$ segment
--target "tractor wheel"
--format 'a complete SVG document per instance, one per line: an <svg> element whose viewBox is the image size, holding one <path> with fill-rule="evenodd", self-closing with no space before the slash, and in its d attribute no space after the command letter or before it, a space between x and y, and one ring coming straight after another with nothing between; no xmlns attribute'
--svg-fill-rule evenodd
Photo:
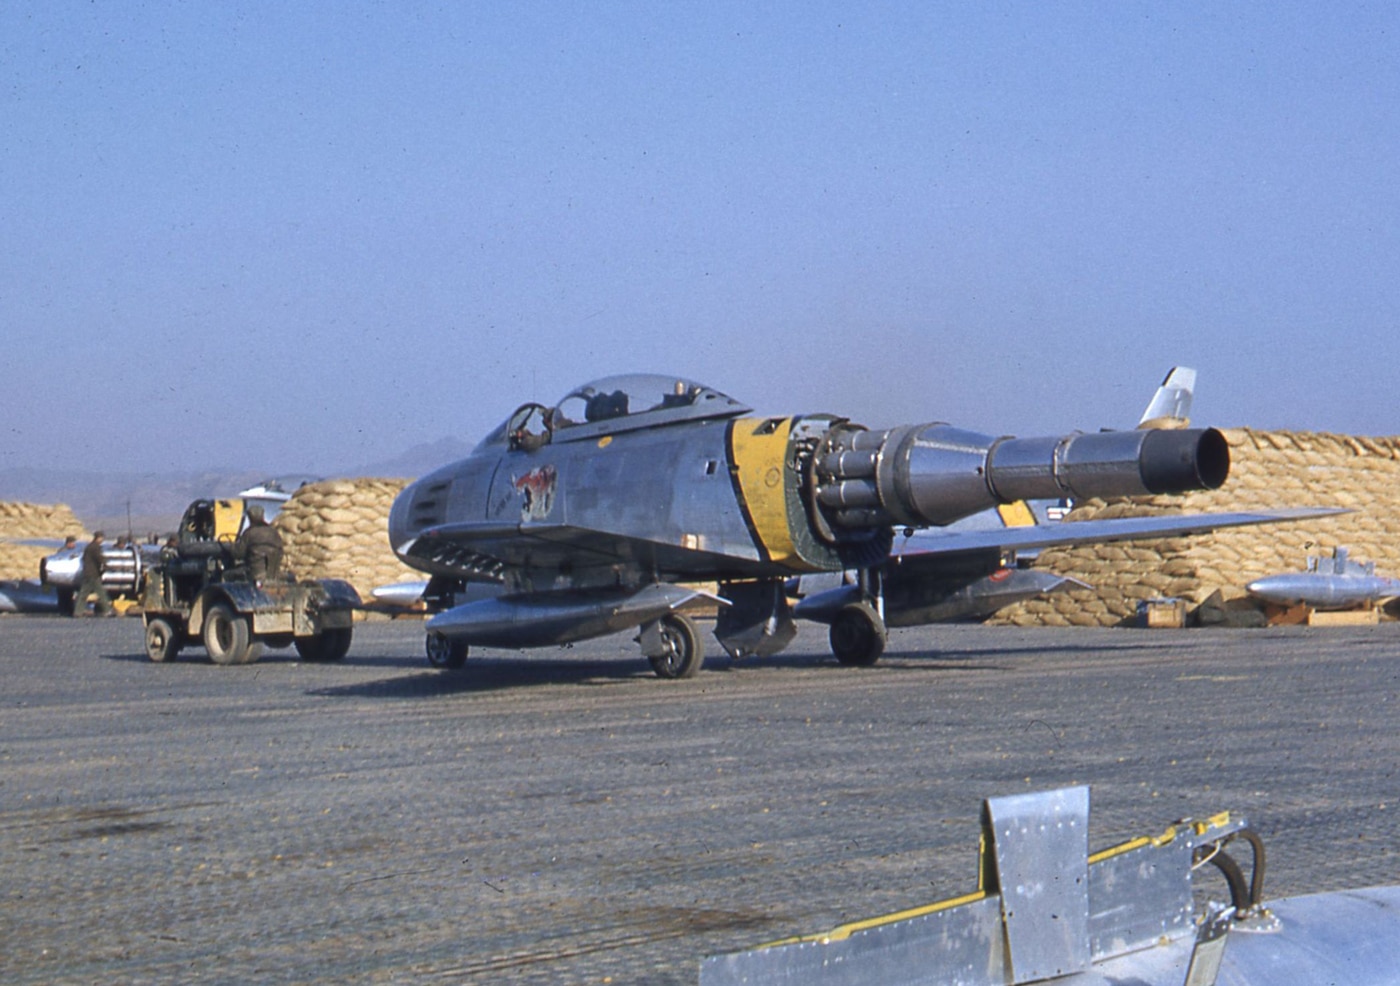
<svg viewBox="0 0 1400 986"><path fill-rule="evenodd" d="M693 622L681 614L670 614L660 619L660 634L667 650L663 655L648 657L656 676L666 679L694 678L702 666L704 657L702 641Z"/></svg>
<svg viewBox="0 0 1400 986"><path fill-rule="evenodd" d="M167 620L160 618L150 618L145 624L145 647L148 658L154 662L165 662L177 656L181 647L175 630Z"/></svg>
<svg viewBox="0 0 1400 986"><path fill-rule="evenodd" d="M833 653L842 665L871 667L877 662L883 651L887 640L887 632L884 622L869 603L861 602L847 605L838 612L830 627L829 640Z"/></svg>
<svg viewBox="0 0 1400 986"><path fill-rule="evenodd" d="M203 642L212 661L217 664L228 665L248 663L250 650L250 630L248 622L239 615L227 603L217 603L209 608L205 617L202 635ZM253 659L260 655L262 647L260 642Z"/></svg>
<svg viewBox="0 0 1400 986"><path fill-rule="evenodd" d="M340 660L347 654L351 644L353 633L353 628L335 628L325 630L319 635L312 637L304 637L295 639L295 647L300 657L304 660L314 662L328 662Z"/></svg>
<svg viewBox="0 0 1400 986"><path fill-rule="evenodd" d="M429 663L434 667L441 669L460 669L466 662L470 648L466 643L452 639L441 633L428 633L425 640L425 650Z"/></svg>

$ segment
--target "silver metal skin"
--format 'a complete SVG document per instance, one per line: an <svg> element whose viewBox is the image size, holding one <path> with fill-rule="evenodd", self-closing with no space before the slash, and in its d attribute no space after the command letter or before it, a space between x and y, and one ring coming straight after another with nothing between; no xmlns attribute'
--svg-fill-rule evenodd
<svg viewBox="0 0 1400 986"><path fill-rule="evenodd" d="M1331 558L1309 557L1307 571L1267 576L1250 582L1245 588L1251 595L1276 605L1289 606L1302 604L1319 609L1344 609L1374 603L1379 600L1400 596L1400 580L1376 575L1373 563L1361 564L1349 560L1346 548L1339 547Z"/></svg>
<svg viewBox="0 0 1400 986"><path fill-rule="evenodd" d="M983 620L1005 606L1066 588L1086 586L1079 580L1036 569L1003 568L970 584L939 590L934 581L916 576L912 579L902 580L888 568L885 577L885 622L889 627L917 626L931 623ZM812 590L793 607L793 616L828 625L843 608L861 601L864 592L858 584L843 584L820 590ZM927 601L920 606L912 597L922 588ZM798 586L817 583L823 577L803 577ZM828 581L841 576L825 576Z"/></svg>
<svg viewBox="0 0 1400 986"><path fill-rule="evenodd" d="M1169 427L1187 427L1193 401L1196 371L1186 367L1174 367L1167 375L1140 417L1137 427L1142 428Z"/></svg>
<svg viewBox="0 0 1400 986"><path fill-rule="evenodd" d="M409 608L422 602L428 583L424 580L400 582L376 587L371 591L375 602L394 607Z"/></svg>
<svg viewBox="0 0 1400 986"><path fill-rule="evenodd" d="M1083 786L1042 793L990 799L984 805L984 829L994 834L995 882L1000 891L1009 976L1012 982L1030 982L1088 969L1091 961L1088 844L1089 789Z"/></svg>
<svg viewBox="0 0 1400 986"><path fill-rule="evenodd" d="M554 406L524 403L463 459L408 485L392 505L388 535L397 557L430 577L423 598L433 612L433 640L517 648L555 644L640 627L653 648L662 624L697 596L672 589L676 583L716 582L722 589L715 635L732 657L776 654L796 632L782 583L790 576L851 570L860 592L834 606L812 604L804 611L832 626L833 651L844 663L873 664L884 644L886 627L980 614L995 601L997 586L984 580L1013 565L1021 529L951 533L917 556L889 557L895 527L933 528L1022 496L1086 496L1178 491L1220 485L1228 472L1228 448L1215 430L1081 434L1039 439L998 439L936 423L872 431L828 414L754 418L748 407L713 389L683 378L633 374L601 380L573 390ZM1046 543L1067 543L1274 520L1277 514L1112 521L1038 536ZM496 598L466 603L461 597L471 584L494 586ZM671 622L666 646L689 646L687 625ZM1004 585L1004 599L1019 598L1023 586Z"/></svg>
<svg viewBox="0 0 1400 986"><path fill-rule="evenodd" d="M0 613L58 613L60 600L53 586L44 586L35 581L25 580L2 580L0 584Z"/></svg>
<svg viewBox="0 0 1400 986"><path fill-rule="evenodd" d="M1248 583L1246 589L1250 594L1266 601L1285 606L1304 604L1319 609L1342 609L1355 607L1400 595L1400 581L1383 576L1289 573L1265 577Z"/></svg>
<svg viewBox="0 0 1400 986"><path fill-rule="evenodd" d="M114 593L134 594L140 585L145 571L159 559L160 545L140 543L117 549L111 542L103 544L104 569L102 581L105 588ZM60 550L42 559L40 563L40 579L43 584L75 590L81 582L82 554L88 542L79 542L73 547Z"/></svg>
<svg viewBox="0 0 1400 986"><path fill-rule="evenodd" d="M1244 820L1224 815L1202 822L1178 822L1162 836L1142 838L1088 857L1088 788L1077 787L992 799L984 802L982 877L977 893L705 960L700 967L700 986L856 986L860 984L999 986L1036 982L1083 986L1313 986L1326 982L1355 986L1394 986L1400 979L1400 887L1386 887L1273 901L1253 900L1207 905L1198 924L1193 896L1197 873L1241 837L1257 842ZM1261 856L1254 856L1258 889L1262 890Z"/></svg>
<svg viewBox="0 0 1400 986"><path fill-rule="evenodd" d="M1045 523L1021 527L989 527L948 534L937 528L914 533L900 554L889 556L883 567L884 620L891 627L924 625L929 623L984 619L1008 604L1084 583L1035 569L1021 569L1005 564L1018 551L1085 542L1104 543L1131 539L1189 535L1232 527L1332 515L1343 511L1333 509L1305 508L1295 510L1159 516L1065 523ZM790 580L789 595L800 599L792 611L797 618L829 624L843 607L859 600L863 593L849 573L825 574Z"/></svg>
<svg viewBox="0 0 1400 986"><path fill-rule="evenodd" d="M322 477L307 475L288 475L265 479L254 486L241 491L237 495L249 507L256 505L263 507L265 519L270 523L274 520L282 508L291 498L294 492L303 486L320 482Z"/></svg>
<svg viewBox="0 0 1400 986"><path fill-rule="evenodd" d="M652 584L636 590L598 589L581 591L534 593L496 597L460 605L429 618L426 627L429 633L437 633L472 644L507 647L531 647L587 639L650 623L700 597L700 592L674 585Z"/></svg>
<svg viewBox="0 0 1400 986"><path fill-rule="evenodd" d="M506 424L494 431L471 457L433 473L408 487L394 502L389 521L389 541L402 559L430 575L503 582L509 592L630 585L726 573L759 577L765 571L760 552L735 502L725 443L729 420L748 409L721 395L693 409L666 409L632 416L646 421L604 419L554 430L550 443L535 449L511 446ZM615 380L598 382L597 391L604 394L620 389ZM571 405L568 397L558 406L561 414Z"/></svg>
<svg viewBox="0 0 1400 986"><path fill-rule="evenodd" d="M888 524L918 527L946 525L997 504L1029 499L1107 497L1179 492L1218 488L1228 475L1229 454L1223 435L1214 430L1138 430L1024 439L995 438L938 423L871 432L836 433L829 439L830 447L820 456L818 498L837 525L864 526L872 519L860 509L879 508Z"/></svg>

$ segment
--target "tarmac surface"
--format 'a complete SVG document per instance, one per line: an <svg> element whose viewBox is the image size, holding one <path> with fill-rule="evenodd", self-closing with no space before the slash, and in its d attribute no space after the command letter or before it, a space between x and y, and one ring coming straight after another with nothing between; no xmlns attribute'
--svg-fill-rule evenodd
<svg viewBox="0 0 1400 986"><path fill-rule="evenodd" d="M1400 882L1400 626L1250 630L1031 630L962 626L893 631L887 654L874 669L844 669L829 656L822 628L807 628L779 658L739 663L712 657L695 680L658 681L626 636L527 654L483 650L456 674L428 669L417 622L362 624L348 658L334 665L301 664L291 651L270 651L254 666L214 667L197 648L162 666L144 659L140 620L0 617L0 983L696 983L701 958L975 890L980 802L987 797L1085 783L1092 785L1091 849L1162 830L1176 819L1228 810L1248 816L1268 847L1267 897Z"/></svg>

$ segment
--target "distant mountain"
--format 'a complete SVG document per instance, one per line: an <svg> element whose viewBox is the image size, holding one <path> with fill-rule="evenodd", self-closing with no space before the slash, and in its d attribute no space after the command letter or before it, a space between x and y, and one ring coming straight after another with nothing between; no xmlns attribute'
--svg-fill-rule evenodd
<svg viewBox="0 0 1400 986"><path fill-rule="evenodd" d="M358 468L346 476L366 476L386 478L416 478L468 455L474 446L459 438L445 437L434 442L415 445L397 457Z"/></svg>
<svg viewBox="0 0 1400 986"><path fill-rule="evenodd" d="M40 503L66 503L89 529L101 528L125 532L129 524L135 534L172 530L190 501L200 497L235 493L266 477L254 472L209 470L187 473L154 473L103 472L84 470L18 468L0 470L0 500Z"/></svg>
<svg viewBox="0 0 1400 986"><path fill-rule="evenodd" d="M197 498L230 496L275 475L267 471L210 469L187 472L134 472L60 469L0 468L0 501L67 504L89 529L125 532L129 526L136 535L173 530L188 504ZM337 472L325 478L353 478L365 476L392 478L415 478L468 454L471 446L462 439L449 437L414 446L395 458Z"/></svg>

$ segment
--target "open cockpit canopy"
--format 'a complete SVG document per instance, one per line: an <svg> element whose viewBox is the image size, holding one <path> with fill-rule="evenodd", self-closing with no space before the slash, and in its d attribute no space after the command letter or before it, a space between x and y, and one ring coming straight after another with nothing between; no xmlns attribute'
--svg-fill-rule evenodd
<svg viewBox="0 0 1400 986"><path fill-rule="evenodd" d="M523 436L542 436L548 441L575 441L610 434L675 423L736 416L752 410L719 391L686 378L654 374L628 374L603 378L573 389L551 408L535 403L524 404L482 442L482 446L508 443L521 445Z"/></svg>

